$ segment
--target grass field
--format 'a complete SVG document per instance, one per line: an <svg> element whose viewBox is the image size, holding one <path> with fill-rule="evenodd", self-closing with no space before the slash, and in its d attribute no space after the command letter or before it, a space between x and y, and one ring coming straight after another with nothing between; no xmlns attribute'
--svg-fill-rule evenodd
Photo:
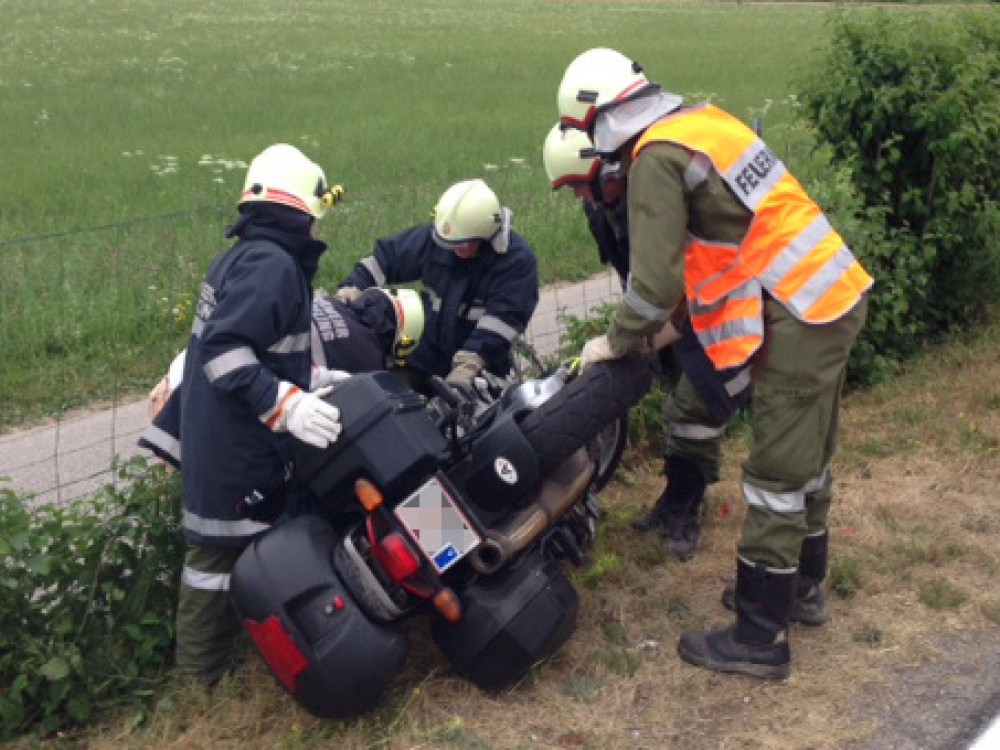
<svg viewBox="0 0 1000 750"><path fill-rule="evenodd" d="M727 624L733 616L719 602L724 577L731 574L743 510L739 465L748 450L745 430L725 443L722 481L710 487L701 551L689 564L669 558L655 538L636 536L628 524L663 488L658 462L631 463L599 498L604 513L596 548L584 569L568 567L580 594L579 628L559 654L502 696L487 695L455 675L429 637L426 617L409 621L410 655L405 669L373 710L354 721L327 721L310 716L285 695L259 657L213 692L158 685L149 714L131 708L93 727L41 743L30 737L11 745L19 750L223 749L468 750L871 750L967 747L956 734L979 710L984 721L995 708L996 670L1000 631L998 483L1000 479L1000 328L995 324L978 335L928 353L891 384L847 397L842 414L842 441L832 467L836 481L831 523L830 623L820 628L792 627L793 672L787 683L768 683L696 669L681 662L674 651L678 637L687 630Z"/></svg>
<svg viewBox="0 0 1000 750"><path fill-rule="evenodd" d="M378 237L426 220L437 197L453 180L482 175L515 212L515 226L536 246L544 281L582 277L597 269L597 259L577 206L569 195L552 195L541 167L540 143L556 117L555 91L565 65L580 51L596 45L614 46L643 61L652 78L694 99L710 97L747 119L788 98L797 67L823 39L828 8L814 5L694 4L439 0L342 2L313 0L280 5L262 0L195 0L68 3L64 0L2 1L5 26L0 35L0 139L4 177L0 188L0 430L99 399L112 400L147 389L187 336L191 298L211 257L224 247L221 231L231 220L247 161L270 142L291 141L325 166L330 179L346 185L348 200L325 221L320 234L331 244L318 281L333 286ZM776 122L777 105L769 110L766 128Z"/></svg>

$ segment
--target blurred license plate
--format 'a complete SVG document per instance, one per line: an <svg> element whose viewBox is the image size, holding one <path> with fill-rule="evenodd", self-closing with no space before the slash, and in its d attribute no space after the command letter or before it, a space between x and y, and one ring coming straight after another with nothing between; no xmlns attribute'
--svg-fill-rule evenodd
<svg viewBox="0 0 1000 750"><path fill-rule="evenodd" d="M468 520L437 478L432 478L396 507L395 514L440 574L446 571L480 543L481 539Z"/></svg>

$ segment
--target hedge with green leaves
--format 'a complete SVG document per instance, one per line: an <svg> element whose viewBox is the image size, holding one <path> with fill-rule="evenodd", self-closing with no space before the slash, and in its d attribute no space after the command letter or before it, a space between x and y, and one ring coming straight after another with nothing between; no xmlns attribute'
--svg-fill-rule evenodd
<svg viewBox="0 0 1000 750"><path fill-rule="evenodd" d="M18 493L0 487L0 677L0 738L6 739L28 731L51 732L87 723L100 709L134 703L141 710L162 680L173 639L173 622L183 549L180 527L180 493L178 477L137 458L119 469L122 491L108 489L91 498L66 505L46 504L32 509Z"/></svg>
<svg viewBox="0 0 1000 750"><path fill-rule="evenodd" d="M940 13L847 12L835 18L830 49L801 85L801 99L820 138L832 148L833 163L846 167L861 205L854 210L848 228L859 232L842 232L875 277L868 326L857 348L858 379L872 383L890 375L898 364L943 335L980 323L995 301L1000 280L1000 167L1000 16L991 12L969 10Z"/></svg>

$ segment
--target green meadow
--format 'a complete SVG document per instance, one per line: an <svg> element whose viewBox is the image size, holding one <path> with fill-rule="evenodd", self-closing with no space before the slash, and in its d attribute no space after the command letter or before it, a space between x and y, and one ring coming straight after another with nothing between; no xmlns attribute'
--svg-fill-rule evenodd
<svg viewBox="0 0 1000 750"><path fill-rule="evenodd" d="M0 430L99 400L114 400L145 391L187 339L192 299L209 259L226 246L221 231L233 219L246 163L271 142L292 142L325 167L329 179L345 186L348 198L323 223L319 235L330 244L318 283L333 287L377 237L428 220L437 197L453 180L484 177L515 214L515 226L537 248L544 282L585 277L599 266L576 201L550 190L541 163L540 144L556 117L555 92L565 66L577 53L594 46L612 46L643 62L651 78L692 99L710 98L748 121L763 114L766 134L788 114L798 68L825 39L830 6L720 2L693 4L454 0L300 0L291 4L259 0L90 0L0 0L0 165Z"/></svg>

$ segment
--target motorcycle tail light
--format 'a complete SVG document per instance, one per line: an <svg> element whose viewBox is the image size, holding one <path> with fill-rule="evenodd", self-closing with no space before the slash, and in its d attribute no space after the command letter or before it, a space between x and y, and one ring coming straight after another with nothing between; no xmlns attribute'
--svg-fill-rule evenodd
<svg viewBox="0 0 1000 750"><path fill-rule="evenodd" d="M419 559L401 535L396 532L391 532L376 543L372 548L372 552L375 558L394 581L402 583L419 571L421 564Z"/></svg>
<svg viewBox="0 0 1000 750"><path fill-rule="evenodd" d="M300 650L277 616L271 615L262 622L245 619L244 625L259 651L280 682L291 694L295 694L298 678L309 665L308 659Z"/></svg>

